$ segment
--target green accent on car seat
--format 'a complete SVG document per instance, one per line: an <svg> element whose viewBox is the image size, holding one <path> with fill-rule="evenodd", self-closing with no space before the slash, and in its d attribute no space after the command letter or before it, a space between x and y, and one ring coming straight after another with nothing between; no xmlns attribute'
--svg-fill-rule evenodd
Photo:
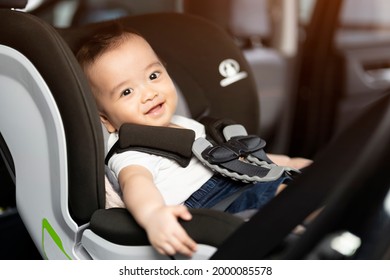
<svg viewBox="0 0 390 280"><path fill-rule="evenodd" d="M45 217L42 221L42 245L43 251L45 255L45 258L48 259L46 255L45 249L44 246L45 242L44 241L44 232L45 228L46 230L49 234L55 243L58 247L69 260L71 260L71 257L66 253L64 248L62 242L61 238L59 236L50 224L46 218Z"/></svg>

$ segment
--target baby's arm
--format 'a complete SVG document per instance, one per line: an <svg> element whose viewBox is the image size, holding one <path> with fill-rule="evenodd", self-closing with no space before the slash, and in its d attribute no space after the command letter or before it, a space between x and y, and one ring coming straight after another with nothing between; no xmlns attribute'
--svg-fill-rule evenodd
<svg viewBox="0 0 390 280"><path fill-rule="evenodd" d="M178 218L186 220L190 220L192 216L185 206L180 205L176 206L166 206L160 193L154 184L152 174L146 168L139 166L128 166L119 173L119 182L121 186L123 195L123 199L127 208L132 214L136 220L146 231L150 242L159 253L167 255L172 255L179 253L190 256L196 251L196 244L188 235L178 222Z"/></svg>
<svg viewBox="0 0 390 280"><path fill-rule="evenodd" d="M285 155L273 154L267 154L270 159L275 163L278 165L282 166L286 166L294 168L299 169L306 167L312 163L312 160L304 158L298 157L291 158Z"/></svg>

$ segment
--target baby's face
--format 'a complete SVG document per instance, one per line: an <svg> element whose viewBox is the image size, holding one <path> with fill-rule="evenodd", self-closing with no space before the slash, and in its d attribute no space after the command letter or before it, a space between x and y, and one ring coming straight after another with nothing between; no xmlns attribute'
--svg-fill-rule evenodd
<svg viewBox="0 0 390 280"><path fill-rule="evenodd" d="M127 39L119 46L105 53L86 69L87 74L99 108L101 120L110 133L118 130L122 124L127 123L158 126L166 126L170 125L171 119L176 109L177 103L177 96L175 87L165 68L160 61L148 43L141 37L134 35Z"/></svg>

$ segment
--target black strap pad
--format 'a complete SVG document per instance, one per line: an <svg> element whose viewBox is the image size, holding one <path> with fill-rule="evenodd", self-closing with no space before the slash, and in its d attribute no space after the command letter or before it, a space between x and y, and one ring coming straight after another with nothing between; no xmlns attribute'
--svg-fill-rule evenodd
<svg viewBox="0 0 390 280"><path fill-rule="evenodd" d="M192 156L192 147L195 137L195 131L188 129L167 127L139 125L135 124L123 124L119 130L119 140L114 145L108 153L105 160L106 165L114 153L119 153L130 150L138 151L165 157L175 160L180 166L184 167L188 166Z"/></svg>

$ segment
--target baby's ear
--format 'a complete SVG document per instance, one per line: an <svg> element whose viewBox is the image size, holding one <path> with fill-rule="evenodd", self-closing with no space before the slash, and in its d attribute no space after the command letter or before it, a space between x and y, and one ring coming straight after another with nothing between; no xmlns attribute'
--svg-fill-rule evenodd
<svg viewBox="0 0 390 280"><path fill-rule="evenodd" d="M116 129L111 123L107 117L104 114L100 114L100 118L101 122L105 127L109 133L113 133L117 130Z"/></svg>

